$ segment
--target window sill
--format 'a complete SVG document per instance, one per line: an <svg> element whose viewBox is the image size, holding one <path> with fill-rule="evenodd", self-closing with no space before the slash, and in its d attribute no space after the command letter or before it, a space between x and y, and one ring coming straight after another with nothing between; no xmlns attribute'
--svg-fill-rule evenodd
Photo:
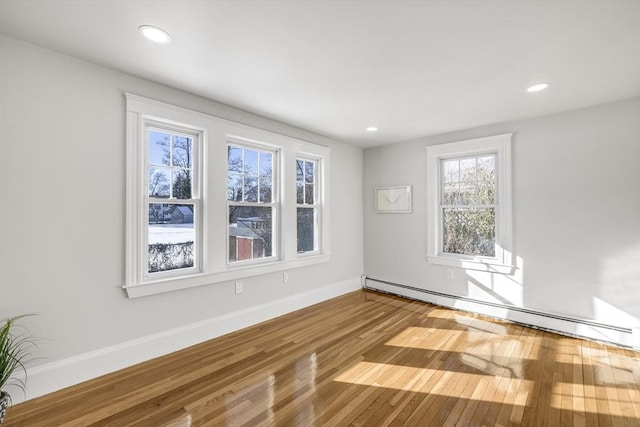
<svg viewBox="0 0 640 427"><path fill-rule="evenodd" d="M515 266L503 264L492 260L482 260L464 259L452 257L440 256L426 256L429 263L471 270L485 271L488 272L508 275L512 275L515 271Z"/></svg>
<svg viewBox="0 0 640 427"><path fill-rule="evenodd" d="M231 281L266 274L314 265L329 262L329 255L317 255L295 260L282 262L280 261L267 264L254 265L234 268L229 270L219 272L199 274L177 278L166 278L123 287L129 298L135 298L206 285Z"/></svg>

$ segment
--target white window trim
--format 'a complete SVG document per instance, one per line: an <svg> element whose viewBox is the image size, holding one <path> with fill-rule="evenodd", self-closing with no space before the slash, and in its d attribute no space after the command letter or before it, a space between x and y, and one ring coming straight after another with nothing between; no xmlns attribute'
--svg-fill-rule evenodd
<svg viewBox="0 0 640 427"><path fill-rule="evenodd" d="M125 282L123 286L129 298L139 297L216 283L232 281L244 278L329 262L330 256L329 228L330 204L326 192L327 184L330 180L330 148L208 115L139 96L126 93L127 118L126 127L126 202L125 235ZM200 231L202 235L202 246L199 272L192 271L188 275L176 270L161 276L144 277L142 263L146 258L144 210L145 203L144 148L144 121L155 121L201 132L201 197L202 201ZM227 260L228 245L227 238L227 211L218 207L227 205L227 145L228 141L246 141L280 150L280 173L279 186L281 207L279 229L279 258L258 264L244 265L228 265ZM322 248L316 254L300 257L297 252L296 178L295 161L298 156L309 156L319 159L322 165L321 187L322 194Z"/></svg>
<svg viewBox="0 0 640 427"><path fill-rule="evenodd" d="M511 133L431 146L426 147L427 155L427 258L430 263L466 269L486 271L504 274L512 274L514 270L512 252L512 201L511 178ZM441 184L441 160L466 156L475 156L495 152L497 169L496 180L497 207L496 212L496 252L495 257L486 257L468 256L442 253L442 220L439 208L442 188Z"/></svg>

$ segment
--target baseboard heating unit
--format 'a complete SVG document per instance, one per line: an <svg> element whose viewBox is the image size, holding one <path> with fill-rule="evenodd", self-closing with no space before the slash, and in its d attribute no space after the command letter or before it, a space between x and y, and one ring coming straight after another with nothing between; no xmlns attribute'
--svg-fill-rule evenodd
<svg viewBox="0 0 640 427"><path fill-rule="evenodd" d="M526 326L571 336L610 343L630 348L640 349L640 328L632 328L606 324L586 319L582 319L505 304L483 301L467 297L455 295L369 277L365 275L362 279L362 288L430 303L440 306L466 311L513 322Z"/></svg>

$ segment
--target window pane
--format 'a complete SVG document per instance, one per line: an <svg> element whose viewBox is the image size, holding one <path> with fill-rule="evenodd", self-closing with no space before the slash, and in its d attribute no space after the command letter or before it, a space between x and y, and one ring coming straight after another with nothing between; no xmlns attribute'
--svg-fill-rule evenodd
<svg viewBox="0 0 640 427"><path fill-rule="evenodd" d="M297 208L297 253L313 251L315 250L315 208Z"/></svg>
<svg viewBox="0 0 640 427"><path fill-rule="evenodd" d="M460 170L459 181L476 181L476 158L472 158L470 159L463 159L459 161L460 166Z"/></svg>
<svg viewBox="0 0 640 427"><path fill-rule="evenodd" d="M171 134L157 131L151 130L149 132L149 163L159 165L169 165L170 151L170 135Z"/></svg>
<svg viewBox="0 0 640 427"><path fill-rule="evenodd" d="M230 262L247 260L272 256L273 251L272 247L273 239L273 208L266 207L229 206L229 219L228 228L230 240L235 240L235 254L230 253L228 258Z"/></svg>
<svg viewBox="0 0 640 427"><path fill-rule="evenodd" d="M314 202L314 184L305 184L305 203L308 204L313 204Z"/></svg>
<svg viewBox="0 0 640 427"><path fill-rule="evenodd" d="M233 262L237 260L237 244L236 237L234 236L230 236L229 239L229 249L228 253L229 261Z"/></svg>
<svg viewBox="0 0 640 427"><path fill-rule="evenodd" d="M308 183L313 183L314 181L314 163L312 162L305 162L305 181Z"/></svg>
<svg viewBox="0 0 640 427"><path fill-rule="evenodd" d="M459 184L445 184L443 194L443 199L442 203L445 205L457 205L459 202Z"/></svg>
<svg viewBox="0 0 640 427"><path fill-rule="evenodd" d="M244 149L244 174L258 175L258 152L252 150Z"/></svg>
<svg viewBox="0 0 640 427"><path fill-rule="evenodd" d="M445 253L495 257L495 210L492 208L443 208L443 252Z"/></svg>
<svg viewBox="0 0 640 427"><path fill-rule="evenodd" d="M231 201L242 201L243 193L242 175L230 174L228 178L227 192L228 194L227 199Z"/></svg>
<svg viewBox="0 0 640 427"><path fill-rule="evenodd" d="M478 180L495 180L495 156L491 156L479 157L478 160Z"/></svg>
<svg viewBox="0 0 640 427"><path fill-rule="evenodd" d="M476 204L476 183L460 183L460 204L463 205Z"/></svg>
<svg viewBox="0 0 640 427"><path fill-rule="evenodd" d="M258 178L250 176L245 176L244 191L244 200L248 202L258 202Z"/></svg>
<svg viewBox="0 0 640 427"><path fill-rule="evenodd" d="M264 241L260 239L255 239L251 242L253 243L252 247L252 251L253 259L255 259L263 257L264 251Z"/></svg>
<svg viewBox="0 0 640 427"><path fill-rule="evenodd" d="M192 188L191 190L192 181L191 170L173 169L172 176L173 174L173 197L179 199L188 199L192 198Z"/></svg>
<svg viewBox="0 0 640 427"><path fill-rule="evenodd" d="M173 166L184 168L191 168L192 166L193 151L192 142L192 138L185 136L177 135L173 135Z"/></svg>
<svg viewBox="0 0 640 427"><path fill-rule="evenodd" d="M478 192L477 199L478 197L477 204L495 204L496 197L495 190L495 182L493 181L478 182Z"/></svg>
<svg viewBox="0 0 640 427"><path fill-rule="evenodd" d="M148 271L151 273L193 267L194 263L194 250L195 234L193 205L163 204L151 203L149 207L148 232Z"/></svg>
<svg viewBox="0 0 640 427"><path fill-rule="evenodd" d="M168 198L170 189L170 180L169 176L170 172L170 168L166 167L162 167L151 166L149 169L148 186L149 196L155 197Z"/></svg>
<svg viewBox="0 0 640 427"><path fill-rule="evenodd" d="M264 177L260 179L260 202L270 203L272 200L272 177Z"/></svg>
<svg viewBox="0 0 640 427"><path fill-rule="evenodd" d="M495 180L495 156L478 157L478 187L477 191L478 195L478 203L483 204L494 204L496 195L495 194L496 185Z"/></svg>
<svg viewBox="0 0 640 427"><path fill-rule="evenodd" d="M297 183L297 203L299 204L303 204L304 202L304 184L300 183Z"/></svg>
<svg viewBox="0 0 640 427"><path fill-rule="evenodd" d="M263 176L271 176L272 174L272 153L262 152L260 154L260 175Z"/></svg>
<svg viewBox="0 0 640 427"><path fill-rule="evenodd" d="M242 162L242 148L229 146L228 149L228 171L231 172L242 173L243 169Z"/></svg>
<svg viewBox="0 0 640 427"><path fill-rule="evenodd" d="M302 160L297 160L296 163L296 181L299 182L303 182L304 178L304 161Z"/></svg>
<svg viewBox="0 0 640 427"><path fill-rule="evenodd" d="M454 183L459 182L459 160L446 160L442 162L442 169L443 179L445 183Z"/></svg>

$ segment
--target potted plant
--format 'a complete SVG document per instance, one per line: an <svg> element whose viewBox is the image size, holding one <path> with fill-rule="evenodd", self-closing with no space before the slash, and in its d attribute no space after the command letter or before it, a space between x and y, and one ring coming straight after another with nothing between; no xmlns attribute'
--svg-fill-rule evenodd
<svg viewBox="0 0 640 427"><path fill-rule="evenodd" d="M25 392L25 382L20 378L15 377L16 371L22 371L26 381L26 370L23 363L31 350L36 346L33 340L28 333L16 334L16 322L24 316L19 316L7 319L0 325L0 425L2 425L6 411L11 402L11 398L8 392L4 391L4 388L10 381Z"/></svg>

